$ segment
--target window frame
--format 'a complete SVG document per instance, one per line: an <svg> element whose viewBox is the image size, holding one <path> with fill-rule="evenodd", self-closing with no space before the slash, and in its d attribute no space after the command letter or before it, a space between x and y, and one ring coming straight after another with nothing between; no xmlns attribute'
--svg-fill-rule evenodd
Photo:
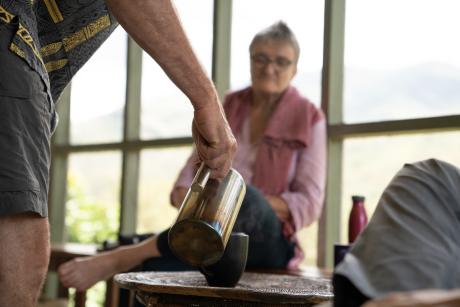
<svg viewBox="0 0 460 307"><path fill-rule="evenodd" d="M343 89L345 16L346 0L325 0L323 61L321 95L321 106L326 115L328 126L327 183L325 203L318 230L318 251L317 264L322 267L332 267L333 251L333 244L340 241L341 201L343 141L350 138L385 135L398 135L412 133L429 133L443 131L460 131L460 115L444 116L426 118L346 124L343 119ZM65 205L67 186L68 155L76 152L121 151L123 155L120 203L120 234L132 233L136 230L140 150L151 148L190 146L193 142L192 137L184 137L148 140L140 140L140 105L142 65L142 51L132 39L128 37L126 101L125 99L123 139L119 142L96 144L84 144L74 145L70 144L70 98L71 84L65 89L57 106L61 121L52 141L52 160L49 201L51 230L51 242L65 243ZM214 0L212 77L218 92L221 98L230 86L230 56L232 9L232 0Z"/></svg>

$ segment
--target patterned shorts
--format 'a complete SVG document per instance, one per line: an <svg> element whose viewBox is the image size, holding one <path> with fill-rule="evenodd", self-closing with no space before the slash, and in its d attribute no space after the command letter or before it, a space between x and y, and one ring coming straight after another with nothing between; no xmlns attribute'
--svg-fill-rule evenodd
<svg viewBox="0 0 460 307"><path fill-rule="evenodd" d="M48 215L47 200L50 159L50 133L52 116L51 103L47 96L45 86L39 75L22 59L9 50L9 45L18 25L13 22L9 24L0 23L0 215L8 215L25 212L34 212L44 217Z"/></svg>

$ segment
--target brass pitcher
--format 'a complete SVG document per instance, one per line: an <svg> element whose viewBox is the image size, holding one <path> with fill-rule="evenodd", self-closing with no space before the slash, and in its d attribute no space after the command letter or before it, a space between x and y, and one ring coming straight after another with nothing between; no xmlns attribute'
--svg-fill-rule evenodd
<svg viewBox="0 0 460 307"><path fill-rule="evenodd" d="M168 235L168 240L170 248L177 257L193 266L201 267L216 263L222 256L233 228L246 191L246 187L242 176L232 168L223 180L210 179L210 170L202 163L182 204L176 221L171 228Z"/></svg>

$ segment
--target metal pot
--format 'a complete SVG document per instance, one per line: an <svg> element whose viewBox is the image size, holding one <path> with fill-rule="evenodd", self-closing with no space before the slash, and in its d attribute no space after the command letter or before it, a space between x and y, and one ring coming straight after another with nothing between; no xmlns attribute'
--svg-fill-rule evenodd
<svg viewBox="0 0 460 307"><path fill-rule="evenodd" d="M210 170L202 163L181 206L177 219L169 231L168 238L170 248L177 257L191 265L200 267L216 263L222 256L233 228L246 191L246 187L242 176L232 168L223 180L209 179Z"/></svg>

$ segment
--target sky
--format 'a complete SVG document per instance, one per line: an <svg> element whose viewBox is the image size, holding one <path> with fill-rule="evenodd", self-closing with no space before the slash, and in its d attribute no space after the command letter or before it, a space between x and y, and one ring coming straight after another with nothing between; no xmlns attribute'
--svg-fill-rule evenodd
<svg viewBox="0 0 460 307"><path fill-rule="evenodd" d="M460 9L460 1L453 0L347 0L346 19L345 65L364 68L391 69L416 65L420 63L442 61L460 67L460 41L457 37L460 26L460 20L458 16Z"/></svg>

